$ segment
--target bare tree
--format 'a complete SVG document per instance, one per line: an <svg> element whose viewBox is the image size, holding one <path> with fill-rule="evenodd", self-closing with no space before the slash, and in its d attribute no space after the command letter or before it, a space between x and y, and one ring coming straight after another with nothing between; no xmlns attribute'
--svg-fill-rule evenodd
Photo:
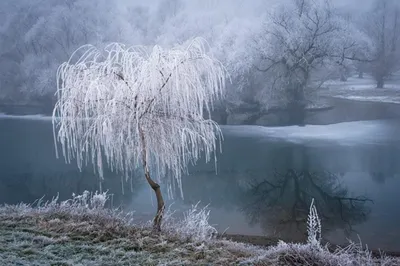
<svg viewBox="0 0 400 266"><path fill-rule="evenodd" d="M53 113L53 123L55 130L55 138L61 143L64 157L69 162L76 157L79 169L90 160L96 165L99 175L103 178L103 156L112 169L124 174L127 179L139 165L143 169L146 180L155 192L157 199L157 212L154 222L154 228L160 230L164 206L164 202L159 183L165 179L169 190L176 184L183 197L181 178L182 171L186 172L188 163L195 163L203 153L207 161L216 149L218 140L221 134L218 124L204 117L209 115L212 108L212 102L219 98L225 85L226 72L221 64L211 56L207 55L205 43L202 39L195 39L191 42L167 51L156 45L149 54L147 47L126 47L120 44L110 44L102 52L91 46L83 46L84 54L73 64L74 55L58 68L58 100Z"/></svg>
<svg viewBox="0 0 400 266"><path fill-rule="evenodd" d="M400 69L399 59L400 61L400 53L399 49L400 45L400 6L398 1L386 0L376 0L374 7L369 13L367 13L363 22L365 30L373 42L375 49L373 61L369 66L369 71L376 80L377 88L384 88L385 79Z"/></svg>
<svg viewBox="0 0 400 266"><path fill-rule="evenodd" d="M308 103L308 90L310 83L310 78L313 72L330 65L346 66L346 62L357 59L357 52L364 49L364 36L343 18L337 14L329 1L319 0L315 1L307 0L293 0L291 5L284 5L268 17L262 33L255 41L255 49L258 49L260 61L255 65L259 71L267 73L262 81L265 87L262 99L266 99L266 103L278 101L289 109L293 109L295 114L301 113Z"/></svg>

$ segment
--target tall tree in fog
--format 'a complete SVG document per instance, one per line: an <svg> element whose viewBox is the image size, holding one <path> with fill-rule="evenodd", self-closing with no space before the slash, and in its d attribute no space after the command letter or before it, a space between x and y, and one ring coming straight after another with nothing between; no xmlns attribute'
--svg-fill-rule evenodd
<svg viewBox="0 0 400 266"><path fill-rule="evenodd" d="M85 43L90 43L102 46L111 41L115 41L132 45L139 43L149 45L160 44L167 47L171 47L195 36L202 36L209 43L214 54L225 66L230 75L232 82L226 91L226 100L220 105L225 109L239 110L241 106L259 109L272 107L303 106L310 101L315 92L309 88L310 76L314 78L316 70L338 68L344 70L351 65L350 60L354 50L363 52L363 49L356 49L351 40L357 39L364 40L353 28L345 23L338 17L333 8L322 0L305 1L295 0L280 1L252 0L247 1L237 0L190 0L153 0L149 1L133 0L108 1L104 0L73 0L69 1L49 0L22 0L18 1L0 1L0 97L26 102L36 98L53 100L56 84L51 77L55 74L59 62L65 61L74 50ZM267 74L256 69L264 70L273 63ZM290 27L286 29L280 21L289 23ZM314 39L312 32L319 30ZM311 49L307 51L308 44L313 44ZM318 17L318 25L312 22ZM330 25L336 26L329 30ZM334 57L330 52L335 51Z"/></svg>
<svg viewBox="0 0 400 266"><path fill-rule="evenodd" d="M369 66L369 70L376 81L377 88L383 88L384 86L385 79L400 69L400 3L396 0L376 0L370 12L368 12L363 20L364 28L374 44L375 51L373 57L373 61Z"/></svg>
<svg viewBox="0 0 400 266"><path fill-rule="evenodd" d="M139 44L153 45L155 43L170 47L195 36L202 36L209 43L214 54L226 67L234 83L228 91L230 101L240 100L241 92L250 94L247 84L249 68L252 64L250 56L252 52L247 45L247 40L259 29L259 14L266 11L264 0L253 0L249 3L238 0L205 1L201 0L183 1L154 0L150 1L132 0L107 1L103 0L73 0L69 1L49 0L21 0L19 1L0 1L0 80L0 99L7 97L19 102L25 102L34 99L53 98L56 85L53 78L59 63L65 61L74 50L86 43L102 45L111 41L115 41L132 45ZM237 88L242 89L239 93Z"/></svg>
<svg viewBox="0 0 400 266"><path fill-rule="evenodd" d="M26 101L38 98L52 100L56 87L54 78L59 62L65 61L74 50L86 43L92 43L100 45L110 41L128 42L132 44L142 42L143 28L147 28L146 9L138 5L134 7L135 1L121 1L113 2L102 0L73 0L69 1L49 0L0 1L0 10L5 12L0 14L3 23L0 27L0 47L2 47L0 54L0 88L3 98L7 97L15 100Z"/></svg>
<svg viewBox="0 0 400 266"><path fill-rule="evenodd" d="M347 61L357 59L360 52L367 52L367 39L363 34L337 14L329 1L319 0L315 1L307 0L293 0L288 4L283 4L266 19L263 31L254 40L255 49L259 52L259 59L255 66L265 78L261 80L264 85L263 96L259 98L264 100L265 104L278 102L297 113L302 112L308 103L309 95L312 91L310 84L312 74L317 70L335 65L344 66Z"/></svg>
<svg viewBox="0 0 400 266"><path fill-rule="evenodd" d="M157 38L157 43L169 44L179 43L186 40L194 35L201 36L209 42L212 50L215 55L225 66L230 75L232 82L227 84L229 86L226 91L225 105L236 107L241 101L254 98L254 93L252 90L251 82L252 76L248 74L253 70L253 57L254 51L250 45L249 45L255 34L259 32L262 21L262 15L267 11L268 7L265 0L252 0L248 2L244 2L239 0L227 0L209 1L199 0L185 1L179 0L171 1L165 0L160 2L165 7L162 11L168 14L163 16L163 22L159 27L159 34Z"/></svg>
<svg viewBox="0 0 400 266"><path fill-rule="evenodd" d="M209 118L212 102L221 96L225 81L225 70L220 62L207 54L203 39L196 39L170 50L166 50L156 45L151 51L145 47L128 47L118 44L107 45L103 52L91 46L86 46L75 52L84 54L75 62L74 54L69 61L62 64L58 70L58 101L54 109L53 118L56 139L61 143L64 155L69 163L75 157L80 168L91 159L99 174L103 178L103 156L111 168L128 178L139 165L143 169L146 180L155 192L157 199L157 212L154 222L155 229L159 230L164 209L164 202L159 183L163 180L167 181L168 189L175 185L182 191L181 175L189 163L194 163L204 154L207 161L216 149L220 130L217 124Z"/></svg>

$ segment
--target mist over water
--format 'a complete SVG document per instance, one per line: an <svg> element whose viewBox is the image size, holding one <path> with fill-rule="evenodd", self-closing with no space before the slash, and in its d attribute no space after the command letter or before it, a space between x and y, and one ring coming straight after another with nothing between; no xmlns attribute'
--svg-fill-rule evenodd
<svg viewBox="0 0 400 266"><path fill-rule="evenodd" d="M182 211L199 202L201 206L210 204L211 212L210 222L220 230L232 234L263 235L292 240L304 240L305 224L310 199L315 197L322 220L324 236L334 243L344 243L347 236L356 239L357 232L369 247L390 250L400 250L398 223L400 216L396 210L398 195L396 187L400 186L398 157L400 153L399 142L394 136L400 128L400 122L392 120L382 120L333 125L325 129L321 128L317 137L314 127L302 129L301 137L292 134L294 128L261 128L257 130L251 127L224 128L223 154L218 154L217 173L213 163L206 164L202 161L190 170L190 175L183 177L184 200L177 197L167 200L174 210ZM0 131L0 202L11 204L33 201L45 195L47 200L59 193L61 199L67 199L74 193L81 193L85 190L93 191L98 190L98 178L89 166L80 173L75 164L66 165L63 159L56 159L52 139L51 122L45 119L20 119L3 117L0 121L0 127L8 129ZM114 206L122 206L127 210L135 210L139 220L151 219L154 214L155 199L141 174L135 177L131 186L130 182L125 183L125 190L122 194L120 177L108 171L102 188L114 194ZM350 128L356 126L361 130L354 139L347 138ZM371 142L376 132L365 129L379 127L381 134L376 142ZM330 138L333 129L335 138Z"/></svg>

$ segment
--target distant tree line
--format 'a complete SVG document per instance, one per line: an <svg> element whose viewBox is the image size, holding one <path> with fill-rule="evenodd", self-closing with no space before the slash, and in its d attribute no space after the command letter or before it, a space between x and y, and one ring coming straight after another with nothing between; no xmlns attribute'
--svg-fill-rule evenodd
<svg viewBox="0 0 400 266"><path fill-rule="evenodd" d="M220 110L227 112L241 106L252 106L262 112L279 107L298 114L312 104L317 91L325 81L334 77L344 80L350 75L358 73L361 78L366 73L374 77L378 88L384 87L387 79L400 69L400 41L399 0L376 0L367 12L350 13L335 7L335 1L317 0L292 0L279 2L258 0L245 1L233 0L210 1L196 0L191 1L175 0L128 1L84 0L20 0L20 1L0 1L0 102L31 103L36 101L48 105L53 105L56 86L56 71L60 63L66 61L71 53L80 46L89 43L102 47L111 42L120 42L132 45L141 44L170 46L181 43L194 36L201 36L207 40L214 54L225 66L229 74L230 82L227 87L225 101L220 103Z"/></svg>

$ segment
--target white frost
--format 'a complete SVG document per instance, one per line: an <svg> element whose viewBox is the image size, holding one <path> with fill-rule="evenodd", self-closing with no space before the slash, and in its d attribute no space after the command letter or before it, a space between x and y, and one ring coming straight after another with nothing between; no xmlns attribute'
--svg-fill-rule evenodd
<svg viewBox="0 0 400 266"><path fill-rule="evenodd" d="M128 178L136 168L146 161L158 182L165 177L169 183L168 188L175 183L181 190L181 174L186 171L188 163L195 163L204 153L207 162L216 149L220 132L218 125L210 119L204 118L209 116L213 101L222 96L226 76L226 72L221 63L206 53L208 43L198 38L173 49L165 50L158 45L150 49L146 47L126 47L122 44L114 43L107 46L101 51L90 45L78 49L72 56L70 60L59 67L57 75L58 79L57 101L53 114L53 123L55 131L55 140L61 142L63 154L68 163L76 157L79 169L91 159L100 176L103 177L103 157L112 170L118 171Z"/></svg>
<svg viewBox="0 0 400 266"><path fill-rule="evenodd" d="M353 143L375 143L396 137L395 135L390 133L394 131L396 124L385 121L359 121L355 122L348 122L326 125L314 125L298 126L276 127L250 126L223 126L222 128L224 133L237 135L257 137L261 139L265 138L272 139L270 138L281 139L292 142L301 143L312 140L333 141L344 144Z"/></svg>
<svg viewBox="0 0 400 266"><path fill-rule="evenodd" d="M47 116L39 114L33 115L12 115L1 113L0 114L0 119L18 119L35 120L46 120L51 121L52 119L52 117L51 116Z"/></svg>

